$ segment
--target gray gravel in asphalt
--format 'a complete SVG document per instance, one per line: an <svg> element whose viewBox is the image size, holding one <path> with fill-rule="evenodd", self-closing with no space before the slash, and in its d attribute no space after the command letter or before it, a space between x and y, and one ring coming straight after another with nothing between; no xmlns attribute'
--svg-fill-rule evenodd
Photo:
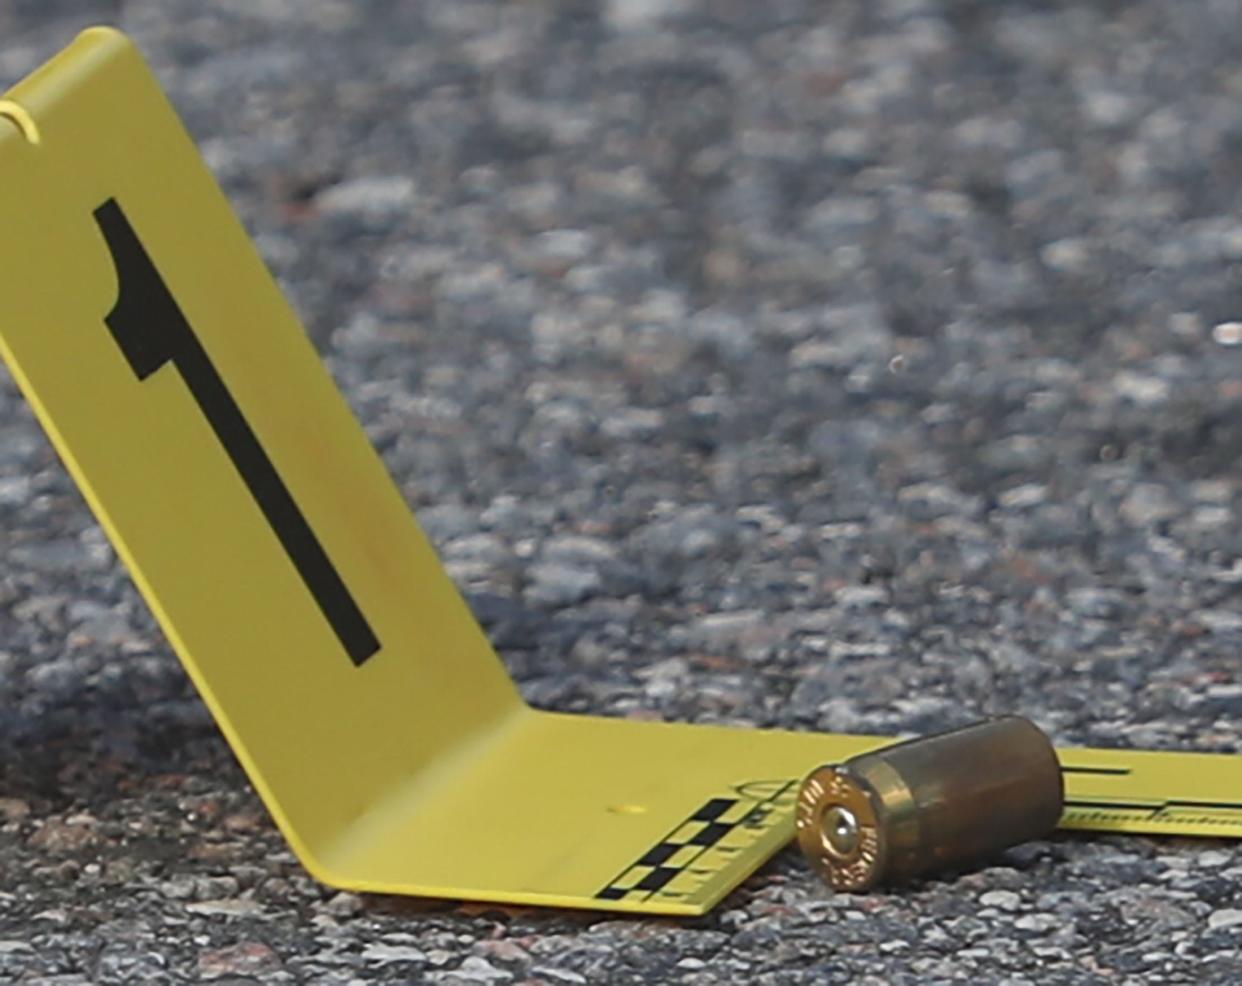
<svg viewBox="0 0 1242 986"><path fill-rule="evenodd" d="M93 21L116 21L139 41L398 481L531 701L552 709L804 729L923 732L1010 710L1032 715L1061 742L1238 751L1241 685L1242 217L1242 5L1224 1L1115 3L749 0L438 2L6 2L0 3L0 84L15 81ZM984 870L863 897L831 896L792 852L781 854L704 920L649 920L335 894L306 877L285 847L8 377L0 404L0 982L43 983L787 983L1230 983L1242 981L1242 850L1222 841L1067 836L1015 850Z"/></svg>

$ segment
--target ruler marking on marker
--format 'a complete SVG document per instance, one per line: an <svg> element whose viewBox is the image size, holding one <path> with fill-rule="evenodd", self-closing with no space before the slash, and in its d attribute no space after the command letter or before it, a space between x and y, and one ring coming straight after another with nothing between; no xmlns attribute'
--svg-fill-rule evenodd
<svg viewBox="0 0 1242 986"><path fill-rule="evenodd" d="M774 792L762 798L747 795L711 798L675 826L633 863L624 868L595 896L599 899L620 900L633 890L647 891L647 901L656 896L691 896L679 891L668 891L663 889L677 877L689 875L699 878L694 889L699 891L707 879L720 872L721 867L703 868L697 864L709 853L732 857L746 849L773 824L772 806L798 781L786 778ZM619 885L639 867L650 868L634 885L625 887ZM676 866L663 865L687 847L697 851ZM679 833L691 823L702 823L702 827L693 835L676 842ZM736 832L747 838L742 846L722 844ZM719 821L740 805L747 809L734 821Z"/></svg>
<svg viewBox="0 0 1242 986"><path fill-rule="evenodd" d="M713 823L706 824L703 829L689 840L689 844L708 848L714 845L729 832L733 829L734 823Z"/></svg>
<svg viewBox="0 0 1242 986"><path fill-rule="evenodd" d="M669 858L676 854L678 847L671 843L665 842L661 842L648 851L648 853L638 860L638 865L646 865L657 866L663 863Z"/></svg>
<svg viewBox="0 0 1242 986"><path fill-rule="evenodd" d="M690 821L698 821L713 822L724 814L735 805L739 803L739 799L713 798L689 818Z"/></svg>
<svg viewBox="0 0 1242 986"><path fill-rule="evenodd" d="M1185 799L1171 799L1165 803L1165 809L1188 808L1196 809L1235 811L1242 811L1242 803L1236 802L1197 800Z"/></svg>
<svg viewBox="0 0 1242 986"><path fill-rule="evenodd" d="M1131 824L1141 826L1193 826L1203 829L1213 829L1225 834L1242 834L1242 802L1200 800L1196 799L1171 799L1164 801L1148 801L1113 799L1070 798L1066 800L1061 825L1066 826L1125 826Z"/></svg>
<svg viewBox="0 0 1242 986"><path fill-rule="evenodd" d="M680 821L665 833L663 837L636 861L628 865L613 878L608 883L596 896L606 899L618 899L614 895L618 883L637 867L652 865L643 861L653 854L657 856L666 852L665 859L670 857L689 843L687 842L674 842L677 833L689 823L699 819L699 815L708 815L712 818L719 817L740 800L715 798L710 800L686 818Z"/></svg>
<svg viewBox="0 0 1242 986"><path fill-rule="evenodd" d="M1094 799L1073 798L1064 800L1065 806L1100 808L1115 808L1127 810L1146 810L1157 812L1173 809L1191 809L1233 811L1242 812L1242 802L1231 802L1201 801L1189 799L1173 799L1157 801L1130 801L1118 799Z"/></svg>
<svg viewBox="0 0 1242 986"><path fill-rule="evenodd" d="M1164 818L1147 811L1111 808L1071 808L1066 811L1060 823L1062 827L1076 827L1086 825L1095 828L1099 826L1136 824L1141 825L1164 824L1175 828L1144 830L1154 834L1180 834L1186 826L1221 829L1223 835L1235 834L1242 837L1242 815L1235 817L1226 817L1203 815L1168 816ZM1100 831L1113 831L1101 827Z"/></svg>
<svg viewBox="0 0 1242 986"><path fill-rule="evenodd" d="M747 811L740 819L728 824L710 823L705 827L704 832L716 825L720 831L711 841L697 841L703 832L693 838L689 844L702 846L677 872L678 875L689 872L691 866L711 850L726 851L730 854L741 851L745 847L724 847L716 844L732 831L740 831L754 834L755 829L747 827L746 822L758 808L775 802L795 781L789 780L778 791L761 801L750 798L732 801L714 813L713 817L720 818L735 805L747 801L754 801L755 807ZM713 806L730 799L714 799L708 804ZM713 875L720 870L710 869L705 871L694 871ZM766 827L761 824L758 828L760 832ZM702 889L701 880L695 889ZM704 809L694 817L699 818ZM752 838L747 845L754 841Z"/></svg>

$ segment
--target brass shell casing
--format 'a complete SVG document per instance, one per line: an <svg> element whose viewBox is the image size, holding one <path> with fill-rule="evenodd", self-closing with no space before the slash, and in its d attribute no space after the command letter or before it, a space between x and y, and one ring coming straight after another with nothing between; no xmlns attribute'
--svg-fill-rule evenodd
<svg viewBox="0 0 1242 986"><path fill-rule="evenodd" d="M821 766L804 779L797 802L796 825L799 847L822 877L837 890L862 891L883 883L900 882L922 873L980 860L1005 848L1050 834L1062 816L1064 782L1055 750L1046 735L1027 719L1008 715L948 732L902 742L836 765Z"/></svg>

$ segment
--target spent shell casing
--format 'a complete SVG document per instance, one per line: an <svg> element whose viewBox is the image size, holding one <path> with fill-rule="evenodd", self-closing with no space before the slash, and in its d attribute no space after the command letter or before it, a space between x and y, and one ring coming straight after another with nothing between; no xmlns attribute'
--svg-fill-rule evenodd
<svg viewBox="0 0 1242 986"><path fill-rule="evenodd" d="M1048 835L1061 818L1064 795L1063 777L1055 751L1047 736L1026 718L1006 715L940 734L901 742L838 764L818 767L803 782L797 802L796 825L799 847L822 877L837 890L862 891L883 883L896 883L924 873L978 861L1011 846Z"/></svg>

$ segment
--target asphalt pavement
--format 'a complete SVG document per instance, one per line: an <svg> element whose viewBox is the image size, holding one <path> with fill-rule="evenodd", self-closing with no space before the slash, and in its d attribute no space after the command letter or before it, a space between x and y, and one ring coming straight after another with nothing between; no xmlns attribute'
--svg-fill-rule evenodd
<svg viewBox="0 0 1242 986"><path fill-rule="evenodd" d="M1030 715L1060 743L1241 752L1242 509L1242 4L1228 0L1075 3L948 0L569 0L350 2L343 0L0 0L0 89L23 76L91 23L117 23L138 41L399 484L530 701L553 710L828 731L924 734L1004 711ZM786 850L702 920L645 919L336 893L316 883L294 861L10 378L2 377L0 404L0 983L389 983L1129 984L1242 982L1242 850L1229 841L1057 835L973 871L865 896L832 895Z"/></svg>

